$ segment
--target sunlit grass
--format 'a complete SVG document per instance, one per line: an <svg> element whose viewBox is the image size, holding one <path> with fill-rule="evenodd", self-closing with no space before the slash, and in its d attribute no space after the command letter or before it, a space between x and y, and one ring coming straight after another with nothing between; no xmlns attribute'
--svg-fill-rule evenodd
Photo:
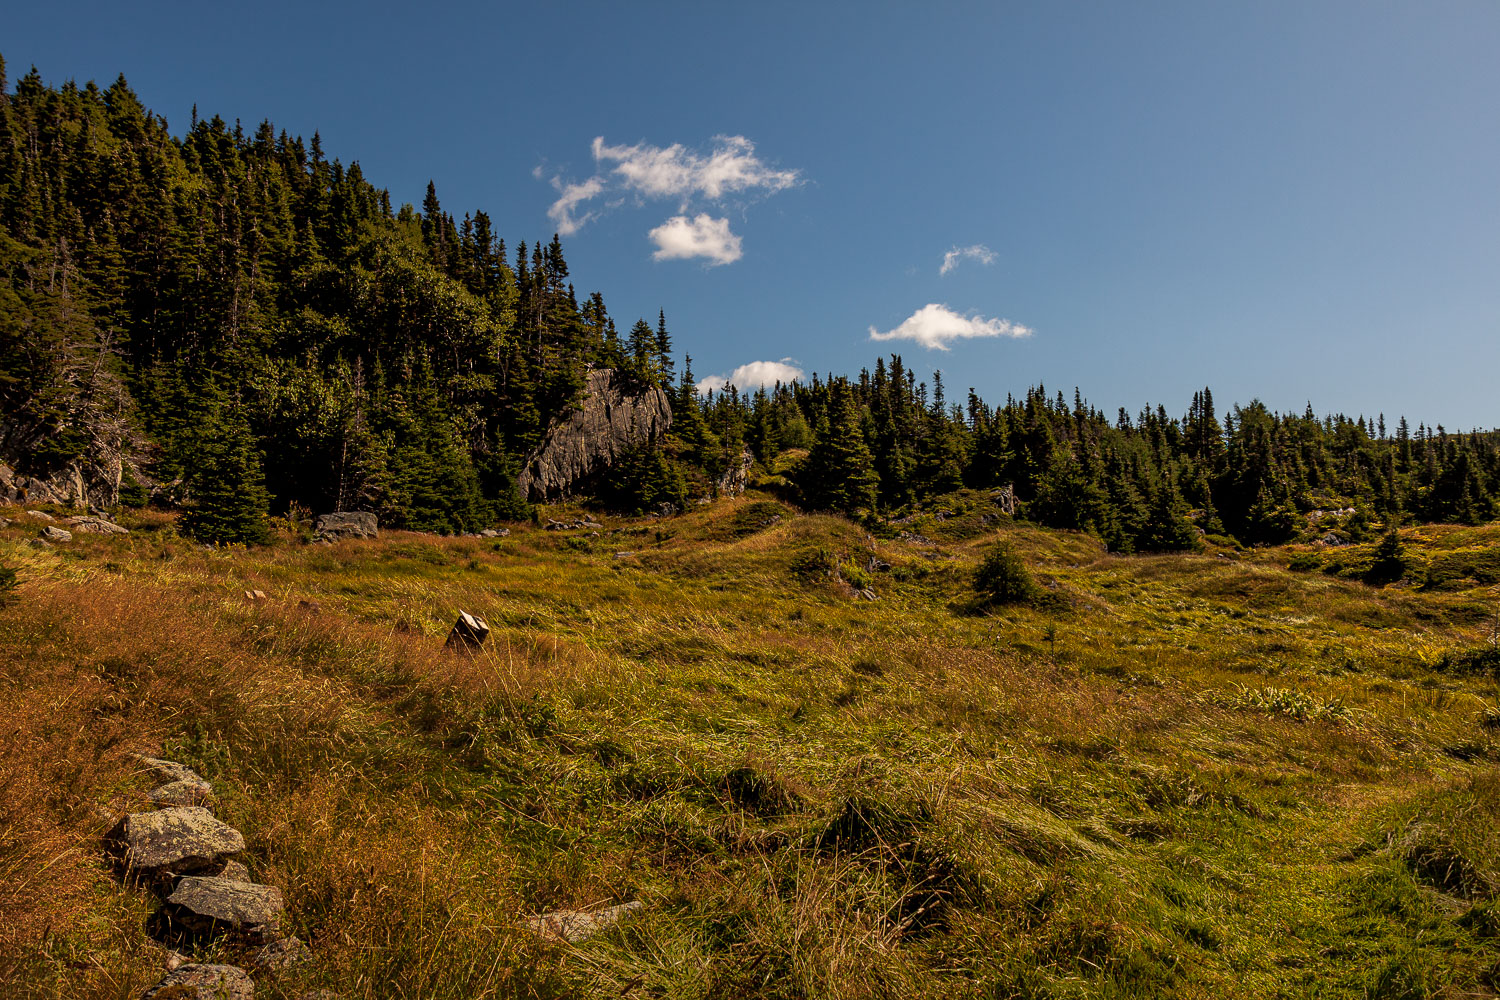
<svg viewBox="0 0 1500 1000"><path fill-rule="evenodd" d="M147 902L112 882L95 849L103 823L141 791L131 752L171 754L214 780L224 817L245 831L254 876L285 890L293 929L318 952L317 964L259 987L272 997L328 986L345 998L619 995L686 997L1492 995L1495 989L1496 793L1500 702L1494 677L1443 666L1488 641L1495 597L1482 580L1500 528L1411 530L1407 545L1445 573L1380 590L1324 573L1288 570L1297 548L1218 555L1112 557L1091 537L1014 525L968 495L905 526L920 542L751 498L660 521L608 521L600 537L519 528L499 541L392 533L374 541L214 552L177 538L163 515L142 517L131 535L35 550L22 523L0 531L0 556L22 573L21 602L0 614L0 979L35 997L129 996L158 978L162 956L143 934ZM614 931L566 953L541 947L523 931L526 914L640 898L646 909ZM1029 563L1042 597L986 612L970 591L973 568L998 531ZM460 608L486 618L493 636L476 656L445 651L442 640ZM875 556L874 603L809 565L863 567Z"/></svg>

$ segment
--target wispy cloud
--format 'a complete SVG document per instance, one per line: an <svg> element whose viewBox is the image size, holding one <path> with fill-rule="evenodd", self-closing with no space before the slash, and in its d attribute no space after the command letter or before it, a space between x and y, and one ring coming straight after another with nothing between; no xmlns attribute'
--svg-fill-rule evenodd
<svg viewBox="0 0 1500 1000"><path fill-rule="evenodd" d="M741 237L731 233L728 218L715 219L703 212L690 219L682 215L675 216L650 231L648 235L658 248L653 254L655 260L706 258L712 267L732 263L743 256Z"/></svg>
<svg viewBox="0 0 1500 1000"><path fill-rule="evenodd" d="M697 382L696 387L700 393L721 390L730 383L742 390L801 380L805 377L805 371L791 358L784 358L779 361L755 361L740 366L728 375L709 376Z"/></svg>
<svg viewBox="0 0 1500 1000"><path fill-rule="evenodd" d="M578 206L591 200L603 192L604 183L602 178L595 176L583 182L563 184L557 177L553 179L553 186L561 193L559 199L549 208L548 213L561 235L571 235L597 216L598 212L586 212L581 215L573 214Z"/></svg>
<svg viewBox="0 0 1500 1000"><path fill-rule="evenodd" d="M977 314L963 315L942 304L930 303L919 309L894 329L882 332L871 326L869 330L871 341L911 340L929 349L948 350L951 343L958 339L1003 337L1022 338L1030 336L1034 331L1030 328L1002 319L987 319Z"/></svg>
<svg viewBox="0 0 1500 1000"><path fill-rule="evenodd" d="M966 259L973 259L986 266L993 264L997 258L996 254L989 248L981 243L965 247L955 246L944 254L943 260L939 272L940 276L946 275L957 267L960 262Z"/></svg>
<svg viewBox="0 0 1500 1000"><path fill-rule="evenodd" d="M743 136L716 136L709 155L700 155L677 143L665 148L643 143L627 146L609 146L601 136L593 139L592 150L595 161L601 165L613 164L611 171L626 188L649 198L680 197L684 211L692 197L698 196L717 201L729 194L758 191L770 194L792 187L800 182L800 171L773 169L758 158L753 141Z"/></svg>
<svg viewBox="0 0 1500 1000"><path fill-rule="evenodd" d="M677 214L650 232L657 260L705 257L716 265L731 263L742 256L739 237L729 232L727 218L714 218L702 211L689 215L694 205L731 203L740 205L802 184L801 171L774 167L760 158L751 139L737 136L715 136L708 151L696 151L679 144L662 147L643 142L632 145L609 145L599 136L590 144L596 171L586 181L566 182L558 175L549 181L559 195L547 212L561 235L571 235L596 218L633 197L638 204L669 199L677 203Z"/></svg>

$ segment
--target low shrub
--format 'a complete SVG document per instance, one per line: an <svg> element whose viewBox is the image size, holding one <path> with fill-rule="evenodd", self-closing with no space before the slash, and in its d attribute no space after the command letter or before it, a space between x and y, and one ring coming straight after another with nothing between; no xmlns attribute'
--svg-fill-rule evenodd
<svg viewBox="0 0 1500 1000"><path fill-rule="evenodd" d="M976 572L973 584L975 591L986 604L1012 604L1033 602L1039 595L1040 591L1024 561L1007 542L1002 541L993 546L984 558Z"/></svg>

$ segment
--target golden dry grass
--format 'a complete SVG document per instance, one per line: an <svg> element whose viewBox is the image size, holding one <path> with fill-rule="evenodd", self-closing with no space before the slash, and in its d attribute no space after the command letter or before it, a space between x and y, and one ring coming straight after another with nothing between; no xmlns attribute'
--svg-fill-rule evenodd
<svg viewBox="0 0 1500 1000"><path fill-rule="evenodd" d="M114 882L96 847L109 815L139 802L133 752L168 754L213 780L223 816L246 833L254 877L284 889L293 928L315 948L317 964L260 988L273 998L325 986L348 998L618 995L684 997L1494 995L1493 905L1483 890L1460 898L1432 875L1444 858L1487 886L1498 864L1489 805L1500 748L1483 714L1496 700L1494 679L1439 670L1443 654L1485 642L1482 587L1385 588L1287 570L1288 550L1214 556L1109 557L1090 537L1004 525L1050 596L1035 608L976 609L967 578L993 531L959 518L915 525L932 543L876 538L841 519L793 515L762 529L741 500L662 522L614 522L600 539L526 530L496 542L399 534L333 546L209 552L177 538L160 514L140 518L132 535L34 550L22 523L0 531L0 555L26 582L0 620L0 994L30 997L130 997L159 976L162 954L143 931L150 901ZM520 925L527 913L636 898L648 904L640 916L576 950L544 949ZM891 565L873 605L802 569L818 551L854 565L874 554ZM459 607L487 618L496 631L478 656L446 652L441 641ZM1496 528L1414 531L1412 545L1478 552L1497 543Z"/></svg>

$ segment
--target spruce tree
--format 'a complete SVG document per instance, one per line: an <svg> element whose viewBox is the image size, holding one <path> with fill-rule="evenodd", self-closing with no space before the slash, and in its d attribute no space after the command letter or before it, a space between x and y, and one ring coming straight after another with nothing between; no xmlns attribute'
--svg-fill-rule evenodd
<svg viewBox="0 0 1500 1000"><path fill-rule="evenodd" d="M265 544L271 540L271 533L267 515L269 499L265 486L260 456L255 450L249 428L240 420L228 415L211 429L203 449L201 462L191 471L190 482L194 501L181 520L183 529L198 540L211 543Z"/></svg>
<svg viewBox="0 0 1500 1000"><path fill-rule="evenodd" d="M843 379L834 382L828 416L822 421L801 477L804 496L813 508L852 513L861 510L873 511L876 505L878 480L870 450L864 439L847 384Z"/></svg>

